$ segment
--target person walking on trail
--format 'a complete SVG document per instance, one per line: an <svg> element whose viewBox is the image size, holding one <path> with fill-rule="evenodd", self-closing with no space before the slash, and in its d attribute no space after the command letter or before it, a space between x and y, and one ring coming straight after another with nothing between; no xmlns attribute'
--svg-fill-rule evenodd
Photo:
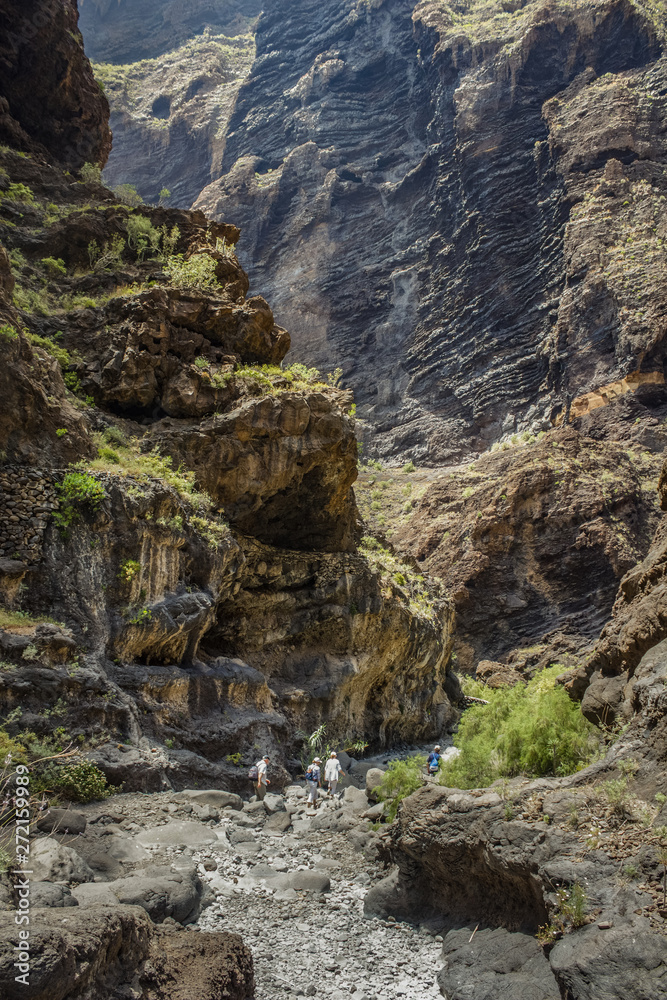
<svg viewBox="0 0 667 1000"><path fill-rule="evenodd" d="M435 776L439 770L441 759L440 749L441 750L440 745L436 745L433 750L428 756L427 763L428 772L429 776Z"/></svg>
<svg viewBox="0 0 667 1000"><path fill-rule="evenodd" d="M257 780L255 788L257 797L259 800L263 800L270 782L267 776L269 760L271 759L266 755L256 763L257 772Z"/></svg>
<svg viewBox="0 0 667 1000"><path fill-rule="evenodd" d="M344 776L344 772L342 771L340 761L338 760L336 752L331 751L329 758L326 763L325 768L325 777L328 787L329 794L333 797L336 792L340 775Z"/></svg>
<svg viewBox="0 0 667 1000"><path fill-rule="evenodd" d="M317 808L318 787L321 785L321 768L320 770L321 760L319 757L315 757L312 762L308 767L305 775L309 791L308 794L307 804Z"/></svg>

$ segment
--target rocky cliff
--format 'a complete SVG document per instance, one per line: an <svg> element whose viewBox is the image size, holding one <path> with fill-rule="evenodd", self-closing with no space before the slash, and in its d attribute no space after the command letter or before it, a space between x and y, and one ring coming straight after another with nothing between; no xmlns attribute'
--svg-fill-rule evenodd
<svg viewBox="0 0 667 1000"><path fill-rule="evenodd" d="M368 442L381 453L438 462L486 448L508 432L543 429L572 412L585 411L593 394L610 393L628 377L663 381L660 264L662 173L660 29L647 10L630 2L578 3L552 9L536 2L507 10L501 5L389 2L321 5L270 4L256 26L257 58L229 125L222 176L201 195L199 206L225 215L232 204L245 234L241 252L270 294L278 315L293 331L296 354L321 365L340 362L368 427Z"/></svg>
<svg viewBox="0 0 667 1000"><path fill-rule="evenodd" d="M206 184L219 174L227 124L239 88L248 73L254 57L252 25L261 8L258 3L164 3L153 0L127 0L112 4L89 1L81 6L81 25L88 55L93 59L95 76L109 97L114 145L104 176L111 188L124 183L134 184L146 200L189 207Z"/></svg>
<svg viewBox="0 0 667 1000"><path fill-rule="evenodd" d="M196 212L127 207L94 180L78 180L48 156L44 142L28 151L4 145L0 151L0 202L3 386L0 490L5 517L0 528L0 576L4 605L2 705L10 711L24 703L25 684L35 686L23 709L36 715L48 675L48 697L67 706L63 723L87 742L115 741L97 754L103 766L135 787L193 775L242 785L245 764L261 741L286 765L298 749L293 730L326 722L333 737L379 740L436 736L453 716L445 688L452 619L448 604L418 581L399 576L390 552L358 548L361 526L352 489L356 476L356 446L350 396L313 368L280 366L291 341L262 297L247 297L249 282L233 251L240 231ZM107 105L79 51L83 71L64 97L85 109L77 127L88 134L88 121L104 118ZM137 767L114 748L119 738L158 755ZM55 20L51 62L59 66L63 24ZM77 697L88 701L86 719L77 711ZM98 149L108 148L109 136L103 127Z"/></svg>

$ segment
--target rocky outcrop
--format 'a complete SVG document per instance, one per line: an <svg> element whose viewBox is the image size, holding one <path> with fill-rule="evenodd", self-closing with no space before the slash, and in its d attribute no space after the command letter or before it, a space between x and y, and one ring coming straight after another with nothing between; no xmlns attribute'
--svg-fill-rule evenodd
<svg viewBox="0 0 667 1000"><path fill-rule="evenodd" d="M35 1000L56 1000L94 996L100 1000L110 1000L130 988L130 983L140 983L143 996L152 1000L215 1000L224 994L232 1000L246 1000L253 990L252 959L238 936L221 933L199 934L155 928L143 910L134 906L99 907L84 910L68 909L66 920L57 915L63 911L35 910L30 940L30 991ZM12 913L0 914L0 980L6 1000L16 1000L25 994L26 984L14 981L18 931Z"/></svg>
<svg viewBox="0 0 667 1000"><path fill-rule="evenodd" d="M610 726L618 717L628 719L637 712L647 713L655 721L663 715L663 681L666 661L667 617L664 588L667 525L664 516L658 526L646 557L623 576L611 616L591 654L579 668L564 676L563 683L573 698L582 700L582 711L592 721ZM665 484L665 469L663 465L659 483L662 510L666 509Z"/></svg>
<svg viewBox="0 0 667 1000"><path fill-rule="evenodd" d="M0 703L11 716L9 732L48 735L55 723L39 709L44 696L57 706L59 724L114 785L153 790L198 784L247 790L246 772L260 745L274 754L276 787L285 782L300 746L293 730L328 723L331 739L368 739L383 745L395 738L435 738L453 719L447 666L453 620L447 602L366 551L356 552L361 528L351 487L356 477L356 445L350 395L313 369L281 366L290 341L263 297L247 297L248 279L233 250L239 231L195 212L120 205L98 182L76 182L60 168L2 148L0 230L9 250L2 271L3 306L9 319L2 391L11 404L0 423L3 464L0 480L8 527L0 526L0 585L5 603L0 640L8 669L0 672ZM43 623L46 615L65 625Z"/></svg>
<svg viewBox="0 0 667 1000"><path fill-rule="evenodd" d="M0 9L0 138L15 148L52 159L72 169L78 169L86 162L104 164L111 148L111 134L108 127L109 107L95 80L89 63L82 50L76 0L40 0L27 6L16 0L5 0Z"/></svg>
<svg viewBox="0 0 667 1000"><path fill-rule="evenodd" d="M219 173L227 125L240 85L250 69L254 55L252 24L261 8L255 0L243 3L233 0L215 4L208 2L182 3L151 0L124 0L116 5L89 0L82 5L80 21L87 53L94 62L94 74L110 100L114 146L104 175L111 187L126 183L135 184L145 200L189 207L203 188Z"/></svg>
<svg viewBox="0 0 667 1000"><path fill-rule="evenodd" d="M630 741L607 760L570 779L548 779L468 792L440 787L425 787L402 802L397 821L385 834L385 851L398 867L366 895L366 915L394 916L411 920L429 918L443 928L443 967L438 977L443 996L482 999L500 996L554 998L566 995L575 1000L588 1000L608 992L641 1000L665 995L658 970L667 959L667 948L658 911L660 896L659 874L618 882L618 863L637 873L629 860L640 856L648 838L653 853L660 838L641 824L642 807L651 822L658 810L650 805L655 785L655 760L665 732L645 754L638 776L641 800L628 797L623 817L631 832L619 839L620 819L605 801L604 783L596 790L592 784L624 756L633 759L642 742L639 725ZM576 912L567 906L575 887L581 904ZM543 952L534 939L538 929L545 946ZM642 945L626 948L630 938Z"/></svg>
<svg viewBox="0 0 667 1000"><path fill-rule="evenodd" d="M610 613L621 578L643 557L659 516L654 488L660 460L645 446L647 434L663 435L657 421L652 429L635 423L635 409L629 408L624 426L618 419L612 434L599 422L609 411L598 411L581 430L563 429L537 439L519 439L469 465L440 476L428 487L409 518L391 540L432 576L440 578L456 605L457 625L455 648L460 666L469 670L482 660L501 660L522 670L529 652L534 667L544 653L557 662L589 652Z"/></svg>

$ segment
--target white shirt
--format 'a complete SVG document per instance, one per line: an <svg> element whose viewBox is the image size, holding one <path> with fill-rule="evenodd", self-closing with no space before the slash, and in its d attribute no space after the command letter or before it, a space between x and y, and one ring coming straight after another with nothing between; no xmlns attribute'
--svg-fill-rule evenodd
<svg viewBox="0 0 667 1000"><path fill-rule="evenodd" d="M327 760L325 768L325 780L329 781L338 780L341 769L340 761L336 758L331 758Z"/></svg>
<svg viewBox="0 0 667 1000"><path fill-rule="evenodd" d="M263 759L257 762L258 776L258 783L267 784L267 770L268 766L266 761Z"/></svg>

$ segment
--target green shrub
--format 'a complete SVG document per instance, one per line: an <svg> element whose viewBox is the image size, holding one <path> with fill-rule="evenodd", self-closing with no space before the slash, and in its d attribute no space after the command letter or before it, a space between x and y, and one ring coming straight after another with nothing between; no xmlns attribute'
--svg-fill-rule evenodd
<svg viewBox="0 0 667 1000"><path fill-rule="evenodd" d="M50 275L54 277L66 275L66 267L64 262L61 258L45 257L40 261Z"/></svg>
<svg viewBox="0 0 667 1000"><path fill-rule="evenodd" d="M376 792L380 800L388 803L385 815L390 822L394 819L401 801L421 786L425 780L426 757L422 756L417 756L402 760L392 761L389 765Z"/></svg>
<svg viewBox="0 0 667 1000"><path fill-rule="evenodd" d="M119 202L130 207L137 207L143 204L143 200L134 186L126 183L115 187L113 191Z"/></svg>
<svg viewBox="0 0 667 1000"><path fill-rule="evenodd" d="M153 226L149 218L136 214L129 217L127 221L128 245L136 251L138 260L143 260L149 251L154 255L158 250L161 238L161 232Z"/></svg>
<svg viewBox="0 0 667 1000"><path fill-rule="evenodd" d="M63 373L69 370L74 363L80 360L77 354L72 355L68 350L60 346L50 339L28 331L27 336L31 344L43 349L53 356L58 362Z"/></svg>
<svg viewBox="0 0 667 1000"><path fill-rule="evenodd" d="M406 474L413 473L415 470L414 462L410 461L404 465L401 471Z"/></svg>
<svg viewBox="0 0 667 1000"><path fill-rule="evenodd" d="M101 247L96 241L91 241L88 246L88 253L91 269L96 272L112 269L119 267L122 262L122 256L125 249L125 241L120 234L116 234Z"/></svg>
<svg viewBox="0 0 667 1000"><path fill-rule="evenodd" d="M95 183L100 184L102 181L102 173L101 169L98 165L86 162L80 170L80 177L82 182L87 183Z"/></svg>
<svg viewBox="0 0 667 1000"><path fill-rule="evenodd" d="M15 340L18 336L18 331L13 325L9 324L0 324L0 337L7 340Z"/></svg>
<svg viewBox="0 0 667 1000"><path fill-rule="evenodd" d="M81 516L81 509L85 507L96 509L106 497L106 493L102 484L88 474L81 472L72 472L66 474L61 484L57 486L60 502L60 508L54 515L54 522L65 530Z"/></svg>
<svg viewBox="0 0 667 1000"><path fill-rule="evenodd" d="M125 583L130 583L141 570L141 566L139 562L131 559L127 559L120 565L119 576Z"/></svg>
<svg viewBox="0 0 667 1000"><path fill-rule="evenodd" d="M35 197L30 187L22 183L12 183L4 192L0 192L0 196L9 200L31 204L35 204Z"/></svg>
<svg viewBox="0 0 667 1000"><path fill-rule="evenodd" d="M197 288L202 289L213 288L218 284L216 276L216 261L206 253L198 253L186 260L182 254L171 256L164 262L164 267L169 279L170 284L179 288Z"/></svg>
<svg viewBox="0 0 667 1000"><path fill-rule="evenodd" d="M209 362L206 358L202 356L198 356L194 362L195 366L200 369L207 369L209 366Z"/></svg>
<svg viewBox="0 0 667 1000"><path fill-rule="evenodd" d="M112 448L107 446L102 446L98 448L98 456L103 459L113 464L119 465L121 462L120 454Z"/></svg>
<svg viewBox="0 0 667 1000"><path fill-rule="evenodd" d="M522 774L533 776L570 774L584 766L600 748L601 736L598 730L587 721L556 680L563 668L556 665L543 671L527 684L520 683L511 688L489 689L477 684L475 691L489 701L489 705L475 705L464 712L454 743L461 751L459 756L444 766L441 778L443 784L454 787L469 788L485 786L501 777Z"/></svg>
<svg viewBox="0 0 667 1000"><path fill-rule="evenodd" d="M107 444L111 444L119 446L127 446L127 439L123 431L119 428L115 426L111 426L104 430L103 439Z"/></svg>
<svg viewBox="0 0 667 1000"><path fill-rule="evenodd" d="M89 761L80 761L50 768L44 774L40 783L50 787L50 790L72 801L84 803L107 798L115 789L109 785L107 779L97 765Z"/></svg>
<svg viewBox="0 0 667 1000"><path fill-rule="evenodd" d="M57 428L56 430L56 434L58 438L61 438L68 434L68 429L66 428Z"/></svg>

